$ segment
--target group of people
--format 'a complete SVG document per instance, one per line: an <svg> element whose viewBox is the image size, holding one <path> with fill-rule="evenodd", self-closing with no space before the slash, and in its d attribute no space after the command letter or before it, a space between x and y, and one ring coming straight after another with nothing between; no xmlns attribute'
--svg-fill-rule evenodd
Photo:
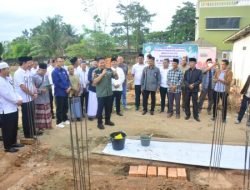
<svg viewBox="0 0 250 190"><path fill-rule="evenodd" d="M86 61L76 57L70 58L70 66L65 66L65 57L58 57L54 59L50 59L47 63L37 63L28 56L18 58L20 67L15 71L13 78L10 76L9 65L5 62L0 62L0 121L5 151L10 152L17 152L23 145L17 143L18 115L18 106L21 106L23 132L25 138L35 138L43 133L43 129L52 129L52 119L56 118L56 126L62 128L70 124L70 120L80 120L83 116L91 120L97 119L97 128L104 129L104 125L114 126L115 124L111 120L111 114L114 110L118 116L123 116L121 105L127 110L127 103L126 99L127 87L128 66L124 61L123 56L113 57L111 60L111 67L107 67L106 60L104 57L98 57L88 65ZM180 119L181 101L182 97L182 108L186 115L185 119L187 120L191 117L190 102L192 98L193 112L193 116L196 121L200 121L199 114L202 110L203 104L207 95L208 99L208 105L207 109L208 115L212 115L212 120L216 120L219 100L222 99L222 120L226 123L227 109L227 101L232 80L233 75L230 69L228 60L221 60L220 67L210 59L207 59L205 66L202 70L196 68L197 59L184 56L179 64L179 59L175 59L171 60L171 66L169 59L164 59L162 67L158 68L155 64L155 59L150 53L144 61L144 54L139 54L137 58L137 63L132 66L131 73L134 81L135 99L135 107L136 111L140 110L141 96L142 94L143 115L147 114L148 110L148 103L149 95L151 98L151 107L149 111L151 115L154 115L156 102L156 94L159 89L161 99L160 112L164 112L167 108L167 118L174 116L174 101L175 103L175 115L176 119ZM235 123L240 123L249 104L250 96L250 77L249 77L242 91L243 97L240 110L239 115ZM55 115L53 109L54 101L56 106L56 113ZM202 86L199 97L200 85ZM103 114L105 117L103 124ZM250 124L250 117L248 121Z"/></svg>
<svg viewBox="0 0 250 190"><path fill-rule="evenodd" d="M228 60L223 59L220 64L213 62L211 58L207 59L203 68L198 70L196 66L197 62L196 58L189 58L186 56L182 57L181 64L178 59L173 58L171 66L169 59L164 59L161 69L155 66L155 59L151 54L147 55L147 64L144 63L144 55L140 54L138 57L138 62L132 68L131 72L134 78L135 98L135 102L136 110L139 110L140 104L140 99L141 93L143 98L143 110L142 115L145 115L148 111L148 98L150 93L151 99L151 105L150 114L154 115L156 100L156 93L159 89L161 100L160 112L164 112L167 107L167 117L169 118L174 115L173 105L175 100L176 119L180 118L181 97L182 99L182 107L185 114L185 120L189 120L191 115L190 106L190 102L192 98L193 116L196 121L200 122L199 114L202 110L205 98L208 97L207 113L212 116L211 121L217 119L219 101L222 100L222 113L221 117L224 124L226 122L227 114L228 98L233 77L233 74L230 68ZM241 121L249 105L250 91L250 74L241 92L243 96L238 116L234 124L239 124ZM246 123L250 126L250 118L249 116ZM201 85L201 91L199 96L200 87ZM166 96L167 98L167 105L166 102Z"/></svg>

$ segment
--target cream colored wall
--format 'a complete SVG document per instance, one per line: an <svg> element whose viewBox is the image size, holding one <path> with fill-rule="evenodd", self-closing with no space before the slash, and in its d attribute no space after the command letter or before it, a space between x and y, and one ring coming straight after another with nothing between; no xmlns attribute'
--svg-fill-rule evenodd
<svg viewBox="0 0 250 190"><path fill-rule="evenodd" d="M232 70L234 75L234 79L236 79L240 81L240 86L242 87L244 84L248 76L249 74L250 76L250 33L248 36L241 39L235 42L233 46L232 65ZM246 48L246 50L243 50L244 45Z"/></svg>

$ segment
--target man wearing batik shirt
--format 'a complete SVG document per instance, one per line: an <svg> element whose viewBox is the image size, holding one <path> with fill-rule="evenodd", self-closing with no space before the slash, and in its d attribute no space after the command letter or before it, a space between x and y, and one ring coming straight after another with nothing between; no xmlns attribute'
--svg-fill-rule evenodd
<svg viewBox="0 0 250 190"><path fill-rule="evenodd" d="M173 69L169 70L167 79L168 89L169 104L169 108L167 117L169 118L173 116L173 105L175 99L176 109L176 118L179 119L180 117L180 105L181 91L181 87L183 79L183 75L181 70L178 68L179 60L177 59L173 59L172 64L172 68Z"/></svg>

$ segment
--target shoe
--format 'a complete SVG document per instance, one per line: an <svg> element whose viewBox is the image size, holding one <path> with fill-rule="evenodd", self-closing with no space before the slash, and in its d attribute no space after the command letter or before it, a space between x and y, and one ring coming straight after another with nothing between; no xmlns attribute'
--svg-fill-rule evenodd
<svg viewBox="0 0 250 190"><path fill-rule="evenodd" d="M95 118L90 118L92 117L88 118L89 121L93 121L94 119Z"/></svg>
<svg viewBox="0 0 250 190"><path fill-rule="evenodd" d="M208 115L212 115L212 113L209 109L207 112Z"/></svg>
<svg viewBox="0 0 250 190"><path fill-rule="evenodd" d="M18 149L11 147L13 148L5 149L5 152L14 153L20 151Z"/></svg>
<svg viewBox="0 0 250 190"><path fill-rule="evenodd" d="M154 111L150 111L150 114L153 115L154 115Z"/></svg>
<svg viewBox="0 0 250 190"><path fill-rule="evenodd" d="M25 146L22 144L13 144L12 147L15 148L21 148Z"/></svg>
<svg viewBox="0 0 250 190"><path fill-rule="evenodd" d="M65 125L69 125L70 123L69 119L68 121L67 119L64 123Z"/></svg>
<svg viewBox="0 0 250 190"><path fill-rule="evenodd" d="M198 109L198 113L201 113L202 109Z"/></svg>
<svg viewBox="0 0 250 190"><path fill-rule="evenodd" d="M165 110L160 110L159 114L160 113L163 113L164 111Z"/></svg>
<svg viewBox="0 0 250 190"><path fill-rule="evenodd" d="M0 141L3 141L3 137L1 135L0 137Z"/></svg>
<svg viewBox="0 0 250 190"><path fill-rule="evenodd" d="M237 124L240 124L240 121L238 119L233 123Z"/></svg>
<svg viewBox="0 0 250 190"><path fill-rule="evenodd" d="M176 119L180 119L180 115L178 113L176 116Z"/></svg>
<svg viewBox="0 0 250 190"><path fill-rule="evenodd" d="M114 126L115 124L111 121L107 121L106 120L105 125Z"/></svg>
<svg viewBox="0 0 250 190"><path fill-rule="evenodd" d="M123 114L119 113L116 114L119 116L123 116Z"/></svg>
<svg viewBox="0 0 250 190"><path fill-rule="evenodd" d="M52 115L52 119L55 119L55 115Z"/></svg>
<svg viewBox="0 0 250 190"><path fill-rule="evenodd" d="M136 111L139 111L139 107L136 107Z"/></svg>
<svg viewBox="0 0 250 190"><path fill-rule="evenodd" d="M200 122L200 120L197 116L196 118L193 118L198 122Z"/></svg>
<svg viewBox="0 0 250 190"><path fill-rule="evenodd" d="M65 127L63 123L60 123L55 126L59 128L64 128Z"/></svg>
<svg viewBox="0 0 250 190"><path fill-rule="evenodd" d="M145 115L147 112L148 111L144 111L143 110L142 115Z"/></svg>
<svg viewBox="0 0 250 190"><path fill-rule="evenodd" d="M212 117L211 120L214 121L215 121L215 117Z"/></svg>
<svg viewBox="0 0 250 190"><path fill-rule="evenodd" d="M102 129L106 129L105 128L103 124L98 124L97 127L98 128L102 130Z"/></svg>
<svg viewBox="0 0 250 190"><path fill-rule="evenodd" d="M186 116L185 119L185 120L189 120L190 118L190 116Z"/></svg>
<svg viewBox="0 0 250 190"><path fill-rule="evenodd" d="M170 118L174 115L172 113L168 113L167 116L167 118Z"/></svg>

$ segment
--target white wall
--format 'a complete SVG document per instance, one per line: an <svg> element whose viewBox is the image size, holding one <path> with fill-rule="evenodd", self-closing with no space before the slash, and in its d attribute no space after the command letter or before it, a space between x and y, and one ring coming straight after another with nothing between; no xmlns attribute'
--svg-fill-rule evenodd
<svg viewBox="0 0 250 190"><path fill-rule="evenodd" d="M243 86L248 76L249 74L250 76L250 33L249 35L235 42L233 47L232 60L232 64L233 78L239 80L240 83L239 83L241 87ZM243 50L243 47L246 47L246 50Z"/></svg>

